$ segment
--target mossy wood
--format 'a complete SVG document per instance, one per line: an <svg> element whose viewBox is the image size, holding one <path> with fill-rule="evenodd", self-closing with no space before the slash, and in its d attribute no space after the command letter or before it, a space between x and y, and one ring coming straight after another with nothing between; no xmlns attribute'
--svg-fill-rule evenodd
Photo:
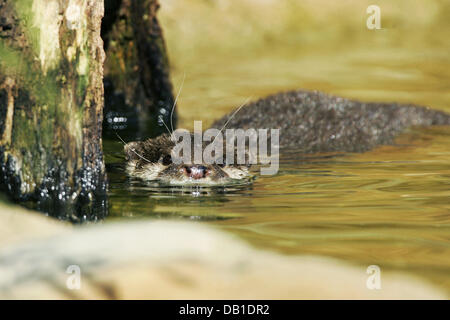
<svg viewBox="0 0 450 320"><path fill-rule="evenodd" d="M29 202L39 209L59 217L75 220L95 219L106 214L106 177L103 159L101 138L103 102L103 74L104 50L100 33L104 7L103 1L93 0L0 0L0 179L1 186L13 200Z"/></svg>
<svg viewBox="0 0 450 320"><path fill-rule="evenodd" d="M142 138L158 135L166 130L164 123L169 127L171 122L171 110L174 104L174 100L169 73L169 64L162 30L157 19L159 4L157 0L142 0L138 1L126 0L105 0L105 17L102 27L102 37L105 42L106 59L105 66L105 129L116 139L114 130L122 133L131 138ZM176 115L174 112L172 121L174 128L176 123ZM118 119L122 121L114 122Z"/></svg>

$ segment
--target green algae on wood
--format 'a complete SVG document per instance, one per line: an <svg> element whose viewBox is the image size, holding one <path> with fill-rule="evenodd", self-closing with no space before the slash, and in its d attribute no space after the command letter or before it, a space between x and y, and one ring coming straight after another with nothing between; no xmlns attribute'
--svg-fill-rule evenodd
<svg viewBox="0 0 450 320"><path fill-rule="evenodd" d="M71 0L67 1L51 0L0 0L0 14L3 18L0 23L0 179L2 189L14 200L33 203L35 207L59 218L75 220L95 219L106 214L106 175L104 167L101 140L101 130L103 103L103 64L104 58L103 43L100 36L101 21L104 9L102 1L88 0Z"/></svg>

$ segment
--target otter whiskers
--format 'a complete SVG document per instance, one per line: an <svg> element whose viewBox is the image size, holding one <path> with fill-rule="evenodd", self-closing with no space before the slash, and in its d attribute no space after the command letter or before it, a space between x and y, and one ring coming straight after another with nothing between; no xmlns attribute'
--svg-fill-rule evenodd
<svg viewBox="0 0 450 320"><path fill-rule="evenodd" d="M221 134L228 124L233 118L241 109L243 107L253 98L251 96L247 98L238 108L227 120L226 122L221 129L214 139L214 142L220 134Z"/></svg>
<svg viewBox="0 0 450 320"><path fill-rule="evenodd" d="M147 163L152 163L152 162L136 152L134 149L130 149L131 151L137 155L137 156L145 161L149 162ZM115 131L115 133L117 136L125 146L126 145L128 144L121 138L119 134Z"/></svg>
<svg viewBox="0 0 450 320"><path fill-rule="evenodd" d="M164 125L168 132L170 137L173 137L174 130L173 125L173 116L174 110L176 106L177 102L182 90L184 83L186 75L186 73L184 73L182 81L176 97L174 101L173 105L171 109L170 117L170 121L171 129L169 129L169 128L165 122L162 115L159 115L158 120Z"/></svg>

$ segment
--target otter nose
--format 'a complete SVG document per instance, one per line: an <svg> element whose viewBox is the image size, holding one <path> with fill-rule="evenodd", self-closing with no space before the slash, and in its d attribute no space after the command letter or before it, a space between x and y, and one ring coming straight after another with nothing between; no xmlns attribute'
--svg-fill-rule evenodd
<svg viewBox="0 0 450 320"><path fill-rule="evenodd" d="M186 166L185 169L186 175L191 178L196 179L200 179L205 177L207 172L207 168L205 166L199 165L196 165L192 166Z"/></svg>

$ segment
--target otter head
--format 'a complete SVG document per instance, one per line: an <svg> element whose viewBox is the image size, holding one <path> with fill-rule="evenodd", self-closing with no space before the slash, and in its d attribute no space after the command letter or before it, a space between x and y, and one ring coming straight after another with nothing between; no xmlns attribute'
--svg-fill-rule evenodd
<svg viewBox="0 0 450 320"><path fill-rule="evenodd" d="M194 164L193 157L194 152L191 152L193 158L188 163L175 164L172 160L175 143L168 134L164 134L155 138L144 141L131 142L123 146L127 161L126 170L129 175L147 181L155 181L167 184L178 185L221 185L233 183L241 180L250 178L249 169L249 165L246 164L242 165L227 162L226 160L218 161L212 164ZM191 138L193 141L193 134Z"/></svg>

